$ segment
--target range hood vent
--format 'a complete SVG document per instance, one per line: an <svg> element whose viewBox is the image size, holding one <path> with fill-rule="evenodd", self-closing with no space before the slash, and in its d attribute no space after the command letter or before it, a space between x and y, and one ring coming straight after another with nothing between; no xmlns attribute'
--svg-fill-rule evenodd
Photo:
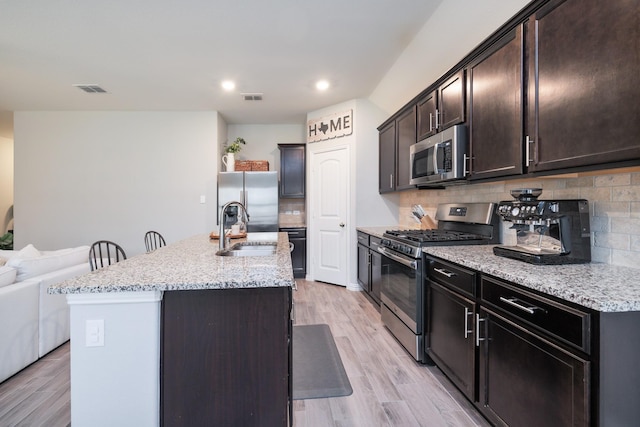
<svg viewBox="0 0 640 427"><path fill-rule="evenodd" d="M241 95L245 101L262 101L263 97L263 94L261 93L242 93Z"/></svg>
<svg viewBox="0 0 640 427"><path fill-rule="evenodd" d="M94 84L74 84L73 86L78 88L88 93L106 93L108 92L99 86Z"/></svg>

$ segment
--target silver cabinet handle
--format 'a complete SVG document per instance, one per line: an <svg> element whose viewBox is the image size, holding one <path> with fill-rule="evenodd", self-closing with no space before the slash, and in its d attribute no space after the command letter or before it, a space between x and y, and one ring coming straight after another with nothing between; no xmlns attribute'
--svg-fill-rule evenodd
<svg viewBox="0 0 640 427"><path fill-rule="evenodd" d="M452 272L449 272L443 269L435 268L433 270L449 278L450 278L457 275L456 274Z"/></svg>
<svg viewBox="0 0 640 427"><path fill-rule="evenodd" d="M481 319L479 314L476 314L476 343L475 341L476 347L479 347L480 343L480 341L483 341L487 339L485 338L481 338L480 335L480 322L484 322L488 319Z"/></svg>
<svg viewBox="0 0 640 427"><path fill-rule="evenodd" d="M470 330L469 327L468 323L469 315L473 315L473 312L471 311L466 307L465 306L464 323L464 338L466 339L473 333L473 329Z"/></svg>
<svg viewBox="0 0 640 427"><path fill-rule="evenodd" d="M526 163L527 167L532 161L530 153L530 147L533 142L533 141L528 134L525 138L526 161Z"/></svg>
<svg viewBox="0 0 640 427"><path fill-rule="evenodd" d="M529 304L529 306L524 306L518 303L519 300L515 298L510 298L500 297L499 300L529 314L535 314L535 310L542 310L541 308L533 305Z"/></svg>
<svg viewBox="0 0 640 427"><path fill-rule="evenodd" d="M433 129L433 113L429 113L429 131L432 131Z"/></svg>
<svg viewBox="0 0 640 427"><path fill-rule="evenodd" d="M389 188L393 188L393 174L390 174L390 184Z"/></svg>
<svg viewBox="0 0 640 427"><path fill-rule="evenodd" d="M440 125L439 120L439 115L440 113L437 108L435 114L435 128L438 129Z"/></svg>
<svg viewBox="0 0 640 427"><path fill-rule="evenodd" d="M293 251L295 247L294 243L290 242L289 243L289 248L290 252L294 252Z"/></svg>

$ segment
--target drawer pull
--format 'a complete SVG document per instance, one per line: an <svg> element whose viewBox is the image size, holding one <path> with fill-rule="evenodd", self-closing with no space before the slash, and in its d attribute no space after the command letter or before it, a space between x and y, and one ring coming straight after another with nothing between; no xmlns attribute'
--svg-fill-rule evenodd
<svg viewBox="0 0 640 427"><path fill-rule="evenodd" d="M471 311L466 307L464 308L465 312L464 317L465 317L464 324L464 338L466 339L473 333L473 329L469 329L469 315L473 315L473 312Z"/></svg>
<svg viewBox="0 0 640 427"><path fill-rule="evenodd" d="M455 273L446 271L447 270L436 268L434 268L434 272L435 271L449 278L450 278L456 275Z"/></svg>
<svg viewBox="0 0 640 427"><path fill-rule="evenodd" d="M482 322L486 322L487 318L480 318L480 314L476 314L476 343L475 341L476 347L480 347L480 341L484 341L487 339L485 338L481 338L481 332L480 323Z"/></svg>
<svg viewBox="0 0 640 427"><path fill-rule="evenodd" d="M523 306L517 302L520 301L515 298L510 298L500 297L500 301L501 301L521 310L529 314L534 314L536 310L540 310L545 311L539 307L532 305L527 306Z"/></svg>

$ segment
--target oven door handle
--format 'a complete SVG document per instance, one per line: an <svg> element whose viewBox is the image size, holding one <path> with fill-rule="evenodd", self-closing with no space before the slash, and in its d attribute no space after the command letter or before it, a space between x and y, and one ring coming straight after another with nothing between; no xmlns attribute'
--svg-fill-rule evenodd
<svg viewBox="0 0 640 427"><path fill-rule="evenodd" d="M416 259L409 259L405 257L391 253L386 251L386 248L379 246L377 249L379 253L393 260L402 264L403 265L413 269L414 270L418 270L418 265Z"/></svg>

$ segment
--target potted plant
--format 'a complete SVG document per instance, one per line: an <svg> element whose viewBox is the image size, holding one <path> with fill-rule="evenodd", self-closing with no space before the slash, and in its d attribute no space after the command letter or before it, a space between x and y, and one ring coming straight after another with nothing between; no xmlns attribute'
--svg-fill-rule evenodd
<svg viewBox="0 0 640 427"><path fill-rule="evenodd" d="M225 152L227 153L234 154L240 152L242 148L241 145L245 145L246 143L244 139L240 137L239 137L234 140L234 142L227 146L226 145Z"/></svg>
<svg viewBox="0 0 640 427"><path fill-rule="evenodd" d="M241 149L241 145L245 145L246 143L244 139L238 136L234 141L234 142L226 146L224 150L226 154L222 157L222 161L226 168L226 171L235 171L235 153L239 153Z"/></svg>

